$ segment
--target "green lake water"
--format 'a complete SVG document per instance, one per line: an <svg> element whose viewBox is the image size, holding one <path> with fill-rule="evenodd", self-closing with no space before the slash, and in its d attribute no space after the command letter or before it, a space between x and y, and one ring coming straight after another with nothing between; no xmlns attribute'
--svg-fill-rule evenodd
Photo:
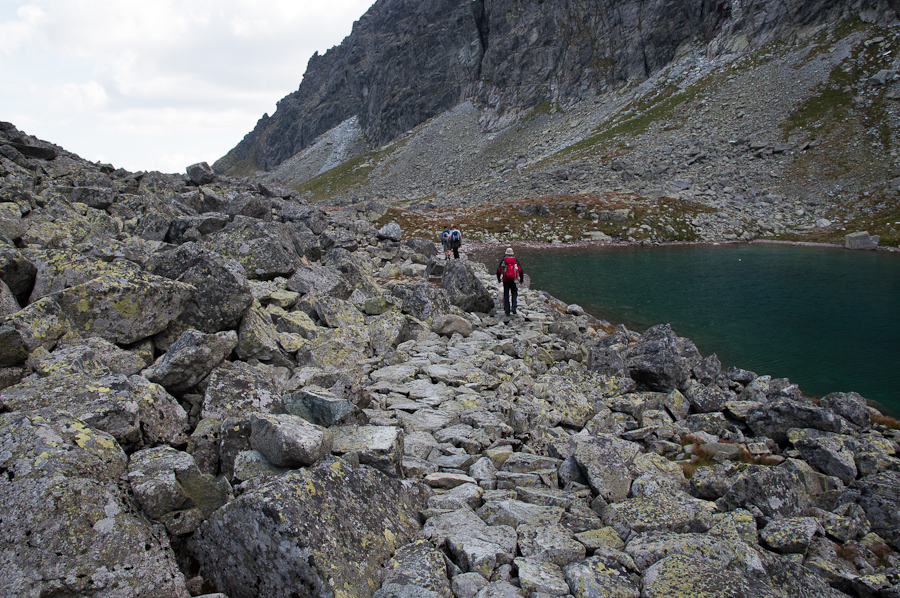
<svg viewBox="0 0 900 598"><path fill-rule="evenodd" d="M880 405L885 413L900 417L900 253L850 251L839 248L764 244L730 244L647 247L632 246L624 247L537 248L516 247L516 253L534 288L541 289L568 303L576 303L595 316L640 332L658 323L670 323L677 334L692 339L704 356L716 353L724 367L735 366L795 382L807 397L841 391L855 391ZM503 248L489 248L471 254L493 270L502 256Z"/></svg>

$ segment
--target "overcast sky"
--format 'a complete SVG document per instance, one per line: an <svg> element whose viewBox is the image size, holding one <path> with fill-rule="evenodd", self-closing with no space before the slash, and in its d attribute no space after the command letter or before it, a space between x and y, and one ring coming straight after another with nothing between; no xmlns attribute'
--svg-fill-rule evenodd
<svg viewBox="0 0 900 598"><path fill-rule="evenodd" d="M339 44L375 0L33 0L0 0L0 120L14 123L19 130L58 145L86 159L108 163L131 171L150 170L182 173L187 165L203 161L213 163L238 143L264 113L273 114L278 100L298 88L310 57Z"/></svg>

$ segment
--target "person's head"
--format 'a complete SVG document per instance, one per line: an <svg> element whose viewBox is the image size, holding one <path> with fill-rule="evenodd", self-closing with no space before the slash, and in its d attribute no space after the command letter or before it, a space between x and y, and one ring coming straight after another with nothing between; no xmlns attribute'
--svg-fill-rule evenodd
<svg viewBox="0 0 900 598"><path fill-rule="evenodd" d="M509 256L513 256L514 254L513 250L511 247L507 247L505 251L505 255Z"/></svg>

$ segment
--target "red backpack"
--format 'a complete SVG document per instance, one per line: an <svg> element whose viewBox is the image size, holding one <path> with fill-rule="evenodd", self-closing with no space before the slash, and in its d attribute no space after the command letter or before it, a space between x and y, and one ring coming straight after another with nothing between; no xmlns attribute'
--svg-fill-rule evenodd
<svg viewBox="0 0 900 598"><path fill-rule="evenodd" d="M519 278L520 267L515 257L511 256L507 256L503 259L505 266L503 276L504 280L511 281Z"/></svg>

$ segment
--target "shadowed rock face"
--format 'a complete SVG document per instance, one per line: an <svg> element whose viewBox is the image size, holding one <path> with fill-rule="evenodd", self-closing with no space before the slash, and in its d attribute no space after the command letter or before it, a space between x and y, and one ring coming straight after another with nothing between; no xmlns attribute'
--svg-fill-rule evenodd
<svg viewBox="0 0 900 598"><path fill-rule="evenodd" d="M665 66L684 42L697 38L708 42L719 34L748 43L763 44L785 29L822 22L840 8L825 0L777 2L758 0L740 5L712 0L655 0L650 2L595 0L576 2L569 0L423 0L385 0L376 3L355 23L351 34L338 46L311 58L298 90L279 101L274 115L264 115L250 133L213 167L222 173L244 162L269 171L310 145L318 136L355 116L362 133L374 148L470 98L483 108L482 124L489 127L502 122L506 113L530 108L549 100L566 106L601 91L611 83L643 78Z"/></svg>

